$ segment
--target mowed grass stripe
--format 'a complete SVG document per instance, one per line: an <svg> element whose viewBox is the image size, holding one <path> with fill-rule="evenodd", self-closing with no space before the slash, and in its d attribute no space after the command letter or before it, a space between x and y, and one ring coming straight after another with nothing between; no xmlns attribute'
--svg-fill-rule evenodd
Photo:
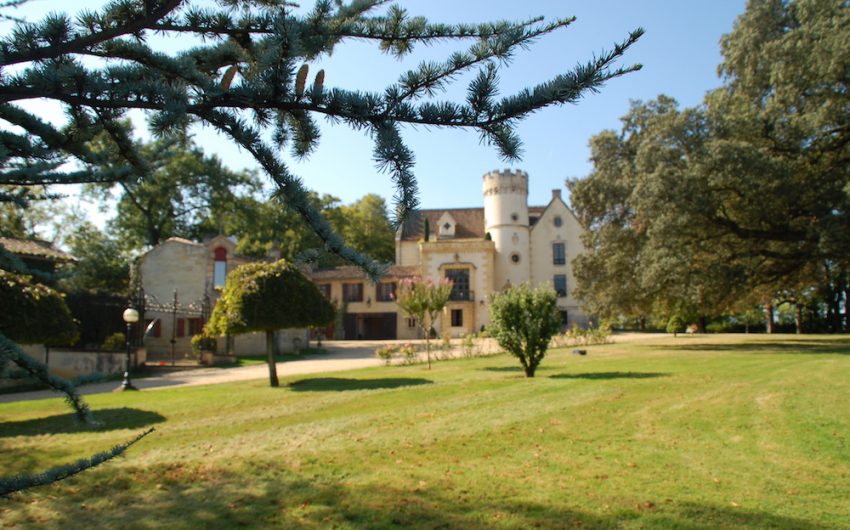
<svg viewBox="0 0 850 530"><path fill-rule="evenodd" d="M351 372L286 378L282 389L267 388L264 381L90 397L92 407L120 420L117 428L94 431L69 429L67 412L59 400L0 405L0 461L6 470L40 469L55 461L68 461L122 441L148 424L158 430L123 459L65 482L0 501L0 518L5 526L49 528L124 526L131 528L534 528L850 528L850 465L847 448L850 404L847 389L850 338L733 335L651 339L589 348L588 357L571 356L565 349L548 354L535 380L524 379L514 360L505 355L437 363L430 372L422 366L377 368Z"/></svg>

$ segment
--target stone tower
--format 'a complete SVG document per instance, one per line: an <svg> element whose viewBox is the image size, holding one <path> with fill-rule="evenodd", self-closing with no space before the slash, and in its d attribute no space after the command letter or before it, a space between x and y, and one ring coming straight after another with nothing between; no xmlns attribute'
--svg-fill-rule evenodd
<svg viewBox="0 0 850 530"><path fill-rule="evenodd" d="M528 175L525 171L495 170L483 175L485 231L489 233L496 246L494 288L500 291L508 285L517 285L530 280L530 240L528 207L527 203L528 193Z"/></svg>

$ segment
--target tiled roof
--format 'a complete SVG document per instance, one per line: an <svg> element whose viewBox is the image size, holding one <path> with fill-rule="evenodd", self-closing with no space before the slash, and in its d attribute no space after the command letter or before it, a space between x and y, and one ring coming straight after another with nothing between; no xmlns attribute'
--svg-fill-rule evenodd
<svg viewBox="0 0 850 530"><path fill-rule="evenodd" d="M316 270L309 273L309 275L314 281L323 280L366 279L366 275L360 267L350 266L343 266L330 269ZM421 273L418 266L401 266L395 265L390 267L384 278L401 278L415 276Z"/></svg>
<svg viewBox="0 0 850 530"><path fill-rule="evenodd" d="M459 208L457 209L444 209L420 210L410 217L404 225L401 240L413 240L415 241L424 238L424 220L428 218L432 238L436 239L439 232L438 222L441 216L447 212L453 217L456 223L455 228L455 239L484 238L484 208Z"/></svg>
<svg viewBox="0 0 850 530"><path fill-rule="evenodd" d="M164 242L173 242L183 244L198 246L203 246L202 244L183 238L174 236L165 240Z"/></svg>
<svg viewBox="0 0 850 530"><path fill-rule="evenodd" d="M402 231L401 240L414 241L424 238L424 220L428 218L432 238L436 239L439 232L438 222L444 213L449 213L456 222L454 239L482 239L485 235L484 208L459 208L457 209L436 209L420 210L405 223ZM546 208L545 206L533 206L528 208L530 225L534 225Z"/></svg>
<svg viewBox="0 0 850 530"><path fill-rule="evenodd" d="M77 261L69 254L56 248L51 244L45 241L20 239L16 238L0 237L0 246L2 246L8 251L19 256L37 257L59 262L68 262Z"/></svg>
<svg viewBox="0 0 850 530"><path fill-rule="evenodd" d="M535 207L529 207L529 225L534 226L542 215L546 208L545 206L537 206Z"/></svg>

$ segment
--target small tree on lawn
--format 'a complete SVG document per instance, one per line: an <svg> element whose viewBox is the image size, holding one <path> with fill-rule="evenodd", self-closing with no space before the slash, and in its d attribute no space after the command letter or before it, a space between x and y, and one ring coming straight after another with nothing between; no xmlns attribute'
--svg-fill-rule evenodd
<svg viewBox="0 0 850 530"><path fill-rule="evenodd" d="M491 299L490 317L491 323L488 329L500 346L519 359L524 369L526 377L534 377L535 371L544 356L551 338L560 330L561 321L557 308L557 293L548 287L531 288L527 283L494 295Z"/></svg>
<svg viewBox="0 0 850 530"><path fill-rule="evenodd" d="M228 276L222 293L204 330L206 335L223 335L259 331L266 332L266 349L271 387L279 386L273 350L274 331L286 328L292 328L327 325L334 320L334 308L322 295L314 284L290 263L282 260L272 263L253 263L240 266Z"/></svg>
<svg viewBox="0 0 850 530"><path fill-rule="evenodd" d="M674 314L669 320L667 324L666 329L667 333L671 333L676 337L678 333L685 331L685 323L682 317L678 314Z"/></svg>
<svg viewBox="0 0 850 530"><path fill-rule="evenodd" d="M417 322L424 334L426 342L426 354L429 371L431 367L430 350L430 333L437 316L443 309L448 301L452 290L452 282L447 279L443 279L436 283L428 279L417 278L403 279L400 283L396 293L396 299L398 306Z"/></svg>

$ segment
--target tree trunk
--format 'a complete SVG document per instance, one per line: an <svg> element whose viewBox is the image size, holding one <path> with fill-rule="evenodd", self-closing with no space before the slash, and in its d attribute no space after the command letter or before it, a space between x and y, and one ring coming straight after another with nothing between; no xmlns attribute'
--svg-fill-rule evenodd
<svg viewBox="0 0 850 530"><path fill-rule="evenodd" d="M773 320L774 312L774 308L772 303L766 304L764 309L766 326L766 333L770 334L774 334L774 324Z"/></svg>
<svg viewBox="0 0 850 530"><path fill-rule="evenodd" d="M422 327L424 334L426 345L426 355L428 370L432 369L431 368L430 351L430 326L426 327L424 324Z"/></svg>
<svg viewBox="0 0 850 530"><path fill-rule="evenodd" d="M646 324L646 317L642 315L639 318L639 330L643 332L644 330L645 332Z"/></svg>
<svg viewBox="0 0 850 530"><path fill-rule="evenodd" d="M843 303L844 310L842 315L839 319L841 326L840 331L845 332L848 330L848 326L850 326L850 283L843 282L843 290L844 298L843 296L844 305Z"/></svg>
<svg viewBox="0 0 850 530"><path fill-rule="evenodd" d="M274 353L273 342L274 332L266 330L266 339L267 361L269 369L270 385L272 387L279 387L279 382L276 369L276 365Z"/></svg>
<svg viewBox="0 0 850 530"><path fill-rule="evenodd" d="M795 330L796 334L803 334L803 321L802 306L799 302L795 304Z"/></svg>
<svg viewBox="0 0 850 530"><path fill-rule="evenodd" d="M535 373L535 369L536 367L530 364L528 364L524 366L525 377L529 378L533 378Z"/></svg>
<svg viewBox="0 0 850 530"><path fill-rule="evenodd" d="M703 334L706 332L707 324L707 320L708 320L706 316L700 316L698 319L698 333Z"/></svg>

